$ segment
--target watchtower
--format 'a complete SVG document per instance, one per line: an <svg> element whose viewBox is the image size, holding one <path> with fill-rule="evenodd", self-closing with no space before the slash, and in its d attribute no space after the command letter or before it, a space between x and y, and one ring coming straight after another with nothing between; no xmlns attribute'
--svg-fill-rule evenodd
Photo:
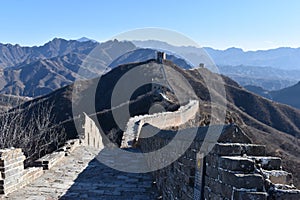
<svg viewBox="0 0 300 200"><path fill-rule="evenodd" d="M157 54L157 59L156 57L157 61L157 62L162 63L164 59L165 60L166 60L166 56L165 52L162 52L158 51Z"/></svg>

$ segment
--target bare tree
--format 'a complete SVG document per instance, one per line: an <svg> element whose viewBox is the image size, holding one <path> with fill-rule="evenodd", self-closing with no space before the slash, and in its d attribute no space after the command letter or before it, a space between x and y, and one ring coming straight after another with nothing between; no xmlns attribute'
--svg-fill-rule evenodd
<svg viewBox="0 0 300 200"><path fill-rule="evenodd" d="M66 133L63 127L59 124L55 124L55 118L53 110L54 106L54 103L50 104L49 103L39 102L38 104L30 105L25 109L21 109L19 106L12 111L3 113L0 117L0 148L9 148L11 147L22 148L26 157L26 163L28 164L44 155L57 149L66 142Z"/></svg>

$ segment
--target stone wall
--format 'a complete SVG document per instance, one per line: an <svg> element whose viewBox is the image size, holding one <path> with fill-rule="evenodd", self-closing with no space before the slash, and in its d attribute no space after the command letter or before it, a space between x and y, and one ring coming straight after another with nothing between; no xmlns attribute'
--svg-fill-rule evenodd
<svg viewBox="0 0 300 200"><path fill-rule="evenodd" d="M6 194L18 189L32 181L43 173L43 169L38 167L36 167L28 169L24 169L24 163L25 157L21 149L17 148L19 149L9 148L11 149L1 149L0 152L0 169L1 173L0 184L0 193L2 194Z"/></svg>
<svg viewBox="0 0 300 200"><path fill-rule="evenodd" d="M65 145L57 151L52 153L53 154L48 154L36 161L34 167L24 168L24 163L25 157L21 149L19 148L0 149L0 170L1 174L0 181L0 194L7 194L12 192L30 183L43 174L43 170L47 170L51 168L55 164L60 161L63 157L69 154L75 148L80 144L79 139L67 141Z"/></svg>
<svg viewBox="0 0 300 200"><path fill-rule="evenodd" d="M84 145L90 146L95 148L99 150L101 150L105 147L104 146L101 133L100 132L94 121L88 115L84 113L84 117L83 132L83 137L82 141Z"/></svg>
<svg viewBox="0 0 300 200"><path fill-rule="evenodd" d="M173 112L168 112L158 113L151 115L145 115L135 116L129 119L128 123L127 124L126 129L123 135L122 141L121 148L124 148L131 147L134 140L138 140L140 138L139 134L141 129L144 124L149 124L156 127L160 129L164 129L172 127L176 127L186 123L187 122L191 119L193 119L198 111L199 107L199 102L196 100L191 100L187 105L183 106L180 107L177 111Z"/></svg>
<svg viewBox="0 0 300 200"><path fill-rule="evenodd" d="M291 174L282 170L281 165L281 159L276 157L269 157L265 155L265 146L260 145L250 144L249 138L239 128L234 125L229 125L224 127L223 131L219 139L208 155L200 154L199 151L204 139L206 128L198 128L196 137L188 149L183 155L178 155L178 159L167 167L153 172L159 191L164 199L230 199L235 200L246 199L300 199L300 191L295 188L292 184L292 178ZM161 131L151 138L139 138L139 145L143 152L147 152L154 151L166 145L169 145L175 133L171 131ZM157 162L164 162L163 157L158 156L147 163L150 167ZM145 133L149 127L142 128L141 134ZM180 142L173 148L182 148ZM187 133L196 130L186 130ZM183 145L185 140L180 141ZM166 159L169 155L164 155ZM177 153L174 151L169 154Z"/></svg>

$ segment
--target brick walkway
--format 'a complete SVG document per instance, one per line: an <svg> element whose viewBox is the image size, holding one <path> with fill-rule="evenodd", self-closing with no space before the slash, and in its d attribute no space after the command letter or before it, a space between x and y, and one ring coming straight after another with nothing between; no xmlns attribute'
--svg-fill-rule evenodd
<svg viewBox="0 0 300 200"><path fill-rule="evenodd" d="M138 200L143 199L155 199L158 193L154 185L153 187L153 180L150 174L138 174L121 172L110 168L102 164L95 159L94 160L95 151L88 147L81 146L77 148L68 156L51 169L47 171L39 178L32 183L17 191L16 191L1 198L6 199L30 199L39 200L62 199L99 199L103 200L110 199L134 199ZM128 162L130 158L123 158Z"/></svg>

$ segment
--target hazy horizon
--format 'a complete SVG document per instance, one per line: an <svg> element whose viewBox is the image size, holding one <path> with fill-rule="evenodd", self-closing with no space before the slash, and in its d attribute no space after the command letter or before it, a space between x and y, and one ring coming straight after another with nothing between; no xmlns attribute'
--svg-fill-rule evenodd
<svg viewBox="0 0 300 200"><path fill-rule="evenodd" d="M100 41L105 41L120 33L139 28L154 27L176 31L194 40L201 46L206 46L218 49L226 49L232 47L241 48L246 51L272 49L280 47L288 47L295 48L300 47L300 17L298 13L300 2L296 0L285 2L278 0L266 0L236 1L232 0L224 1L203 1L193 0L188 2L176 2L169 0L164 1L138 2L132 0L122 1L92 1L84 2L76 0L71 2L54 0L46 1L30 0L32 1L4 1L0 3L2 10L0 14L0 22L2 26L0 34L1 43L19 44L25 46L42 45L51 38L57 37L71 39L76 39L83 36Z"/></svg>
<svg viewBox="0 0 300 200"><path fill-rule="evenodd" d="M70 38L54 37L42 43L38 44L26 45L22 45L21 43L17 43L5 42L0 41L0 43L5 45L8 44L15 45L19 45L22 47L31 47L38 46L36 47L42 46L47 43L54 40L55 39L63 39L68 41L71 40L78 40L84 38L91 40L93 40L100 43L106 42L110 40L114 40L112 39L114 38L101 41L99 41L95 39L86 37L87 36L81 36L83 37L75 38ZM236 46L231 46L224 48L219 48L212 46L200 46L203 48L211 48L215 50L219 50L224 51L233 48L240 49L245 52L256 51L264 51L276 49L283 48L287 48L296 49L300 48L300 45L299 47L281 46L272 48L264 49L253 49L255 50L248 49L244 49L240 47ZM172 46L185 47L194 47L196 46L188 45L174 45ZM148 40L135 40L138 41L150 41ZM166 41L163 41L156 40L154 41L164 42ZM121 40L119 41L123 41L125 40ZM131 41L133 40L129 40L127 41Z"/></svg>

